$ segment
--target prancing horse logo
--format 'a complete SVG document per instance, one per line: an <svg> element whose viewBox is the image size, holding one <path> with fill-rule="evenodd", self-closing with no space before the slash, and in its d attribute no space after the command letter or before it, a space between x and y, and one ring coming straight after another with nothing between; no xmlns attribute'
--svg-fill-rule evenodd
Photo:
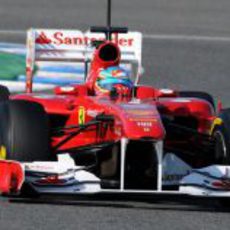
<svg viewBox="0 0 230 230"><path fill-rule="evenodd" d="M86 110L85 112L85 107L81 106L80 105L78 112L78 123L79 125L83 125L85 122L85 116Z"/></svg>

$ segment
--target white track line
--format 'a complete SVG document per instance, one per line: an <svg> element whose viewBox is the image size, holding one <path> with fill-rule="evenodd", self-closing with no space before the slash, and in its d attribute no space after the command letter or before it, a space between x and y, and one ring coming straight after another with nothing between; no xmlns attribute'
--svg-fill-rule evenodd
<svg viewBox="0 0 230 230"><path fill-rule="evenodd" d="M196 41L213 42L230 42L230 37L214 36L207 36L189 35L179 35L155 34L145 34L142 36L146 39L157 40L167 40L184 41Z"/></svg>
<svg viewBox="0 0 230 230"><path fill-rule="evenodd" d="M196 35L170 34L143 34L143 38L145 39L156 40L165 40L184 41L195 41L214 42L230 42L230 37L224 36L206 36ZM10 35L26 35L26 31L24 30L0 30L0 35L5 35L9 34Z"/></svg>
<svg viewBox="0 0 230 230"><path fill-rule="evenodd" d="M22 30L0 30L0 35L8 35L6 34L15 35L13 34L22 35L26 35L26 31Z"/></svg>

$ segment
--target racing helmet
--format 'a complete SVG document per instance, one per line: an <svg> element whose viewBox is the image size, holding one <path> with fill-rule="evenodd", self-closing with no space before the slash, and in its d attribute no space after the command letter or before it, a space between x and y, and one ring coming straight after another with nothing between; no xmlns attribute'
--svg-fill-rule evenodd
<svg viewBox="0 0 230 230"><path fill-rule="evenodd" d="M134 85L130 78L128 71L119 66L114 66L104 69L100 70L98 76L98 77L95 83L95 91L96 95L110 95L114 90L118 94L126 95L130 95Z"/></svg>

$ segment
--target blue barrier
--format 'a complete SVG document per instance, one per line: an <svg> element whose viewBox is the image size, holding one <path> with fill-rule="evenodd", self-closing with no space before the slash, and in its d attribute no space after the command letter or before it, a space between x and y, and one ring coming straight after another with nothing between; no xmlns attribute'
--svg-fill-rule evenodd
<svg viewBox="0 0 230 230"><path fill-rule="evenodd" d="M52 72L67 73L80 74L84 75L85 71L84 68L79 67L67 66L44 66L39 68L39 71Z"/></svg>
<svg viewBox="0 0 230 230"><path fill-rule="evenodd" d="M51 77L53 78L46 77L48 78L36 76L33 78L33 82L35 83L50 84L58 85L62 86L63 85L74 84L78 84L83 83L83 79L82 81L78 79L68 78L69 77L65 78ZM24 82L26 79L27 78L23 75L21 75L18 77L18 81Z"/></svg>

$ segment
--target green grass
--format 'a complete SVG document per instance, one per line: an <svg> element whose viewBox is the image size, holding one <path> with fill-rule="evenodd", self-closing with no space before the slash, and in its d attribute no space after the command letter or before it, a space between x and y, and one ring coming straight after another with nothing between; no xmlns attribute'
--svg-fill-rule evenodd
<svg viewBox="0 0 230 230"><path fill-rule="evenodd" d="M21 55L6 53L0 53L0 80L16 80L18 75L25 75L25 57Z"/></svg>

